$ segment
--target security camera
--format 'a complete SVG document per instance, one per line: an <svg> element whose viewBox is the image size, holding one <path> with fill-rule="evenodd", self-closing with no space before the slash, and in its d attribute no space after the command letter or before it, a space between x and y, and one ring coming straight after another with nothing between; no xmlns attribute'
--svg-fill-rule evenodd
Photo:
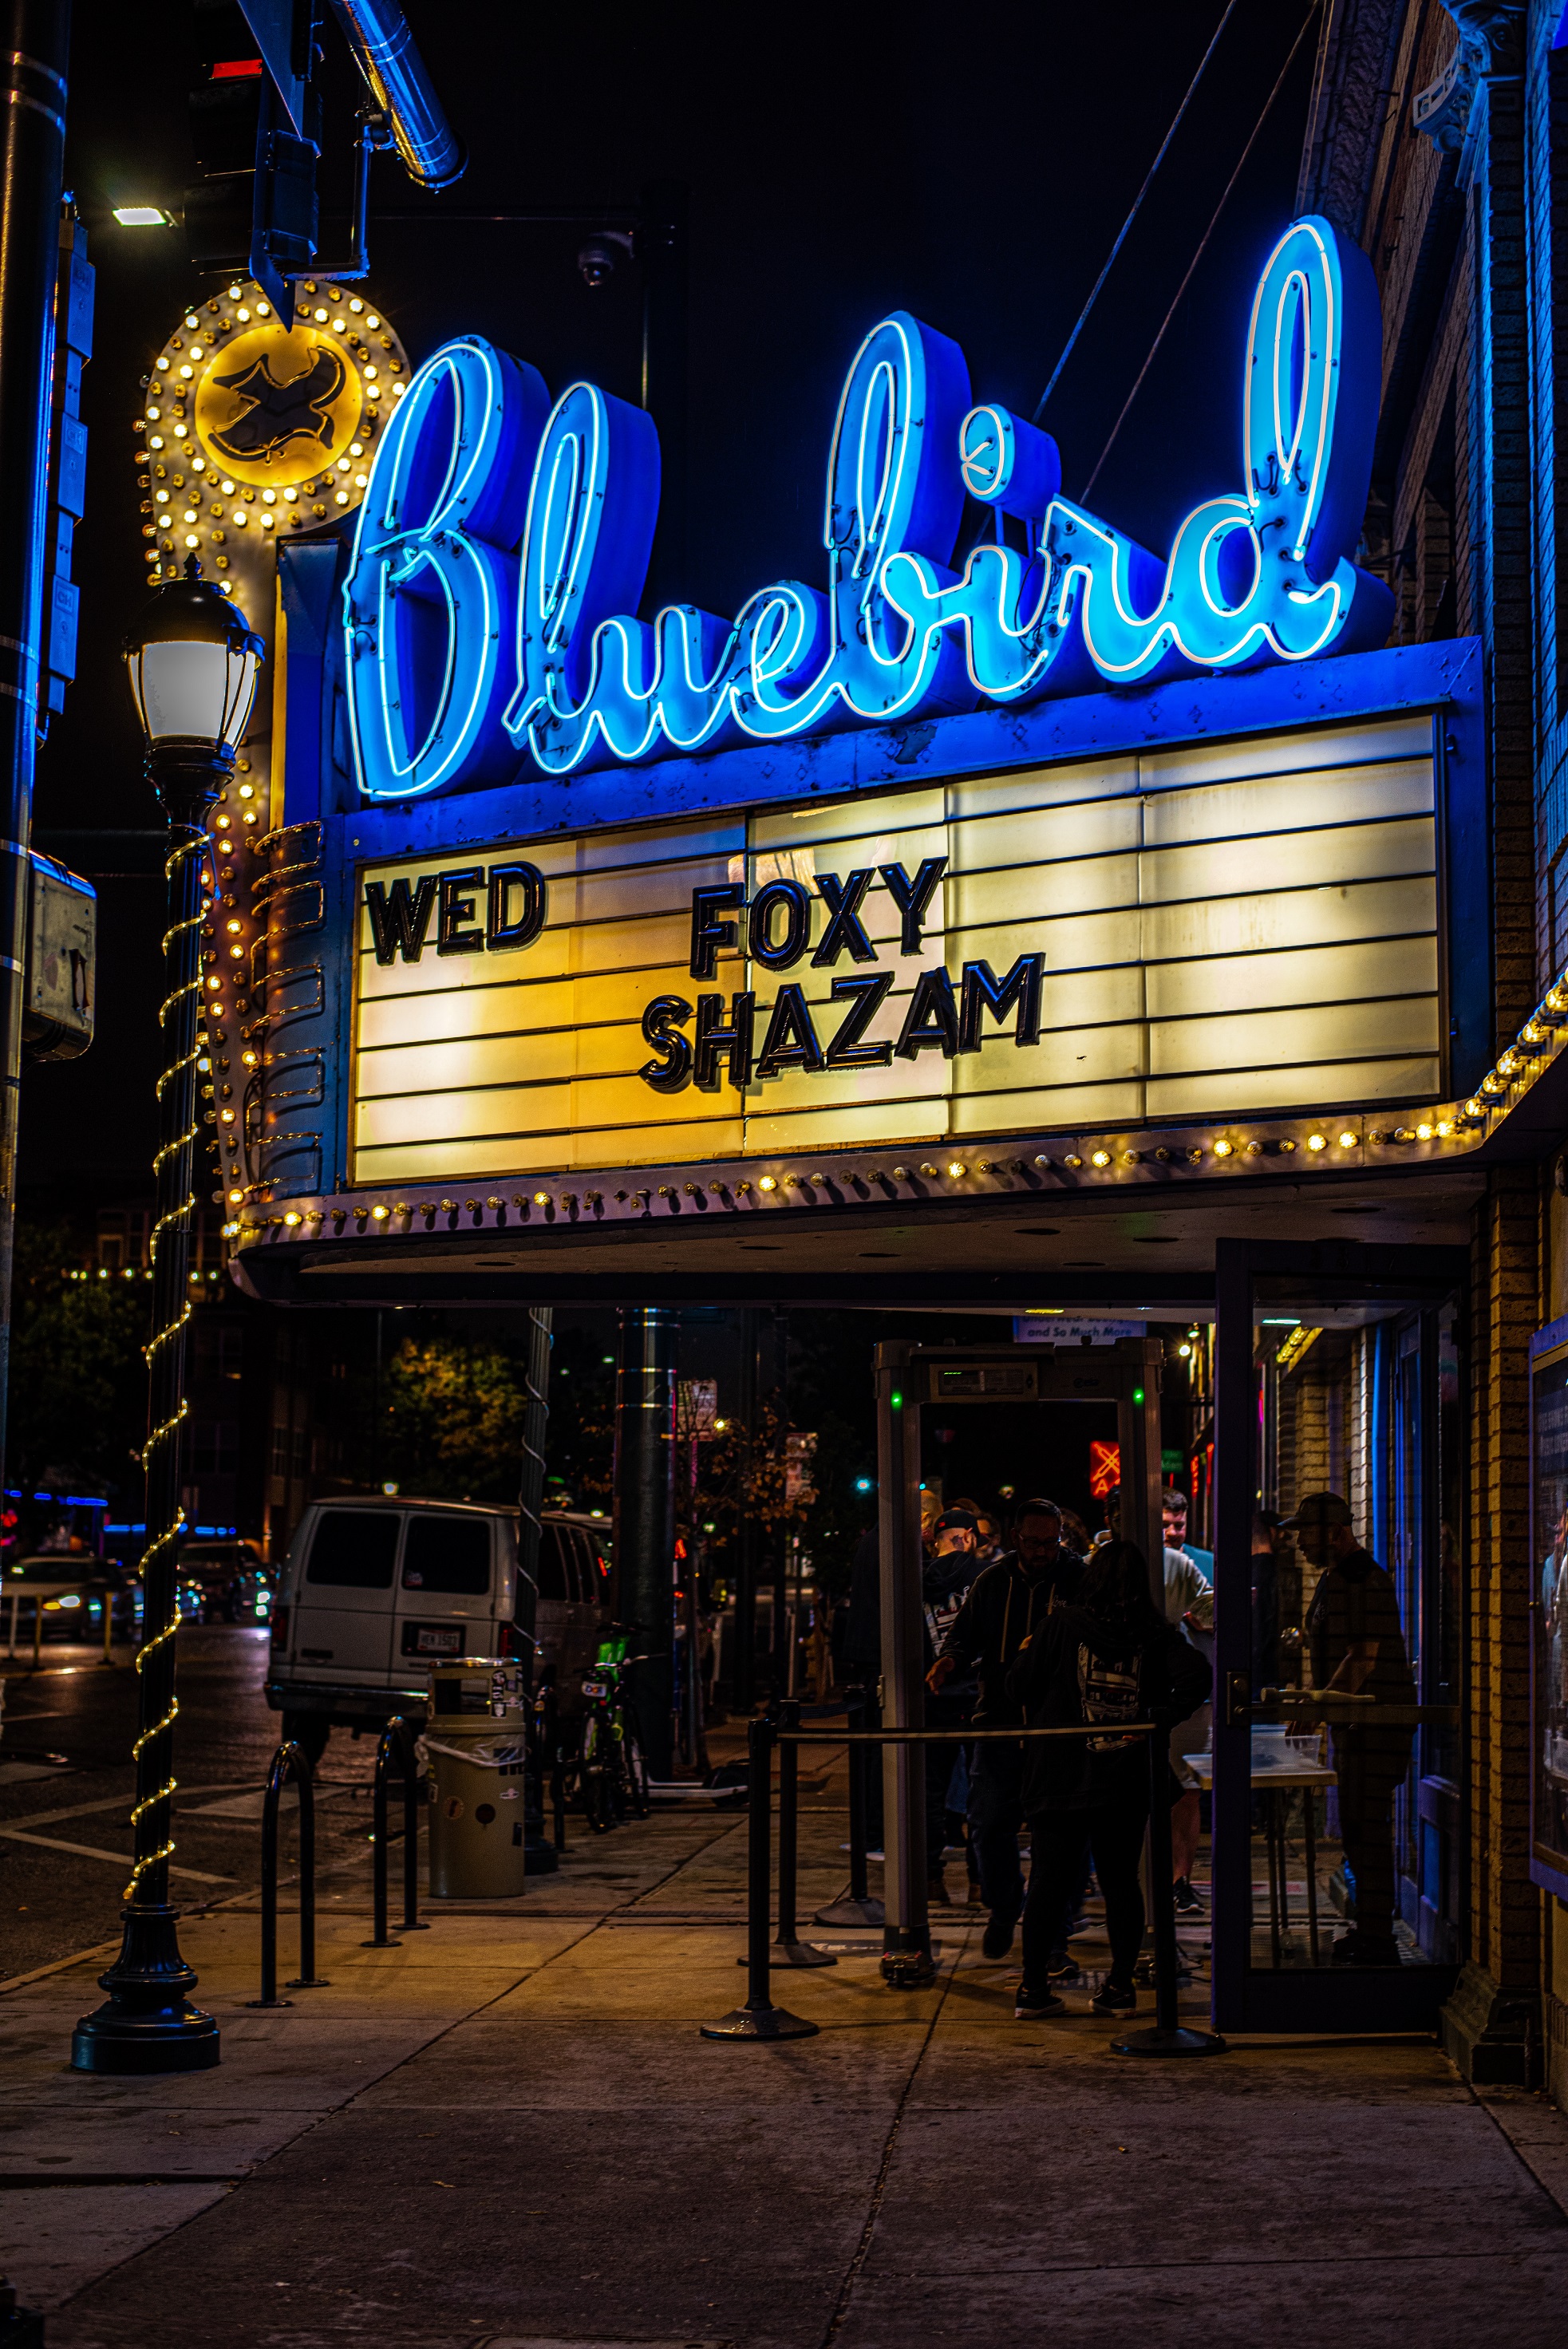
<svg viewBox="0 0 1568 2349"><path fill-rule="evenodd" d="M633 247L631 235L624 232L604 231L594 233L579 249L576 264L586 285L591 288L597 288L608 281L618 268L632 257Z"/></svg>

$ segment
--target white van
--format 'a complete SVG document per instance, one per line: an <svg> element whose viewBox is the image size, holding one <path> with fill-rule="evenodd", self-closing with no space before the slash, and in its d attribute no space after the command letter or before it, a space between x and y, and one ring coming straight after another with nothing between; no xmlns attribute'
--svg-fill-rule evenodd
<svg viewBox="0 0 1568 2349"><path fill-rule="evenodd" d="M308 1504L294 1536L273 1615L266 1700L315 1760L333 1725L378 1730L396 1713L422 1721L428 1696L427 1666L446 1658L527 1654L530 1593L518 1573L515 1508L397 1498L355 1497ZM607 1614L610 1574L607 1523L576 1512L545 1512L536 1602L534 1608L535 1682L549 1672L560 1688L563 1710L575 1711Z"/></svg>

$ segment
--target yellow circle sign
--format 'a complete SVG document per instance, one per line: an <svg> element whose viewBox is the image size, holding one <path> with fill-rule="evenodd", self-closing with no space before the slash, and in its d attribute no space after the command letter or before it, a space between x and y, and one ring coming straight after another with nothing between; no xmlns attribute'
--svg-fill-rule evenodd
<svg viewBox="0 0 1568 2349"><path fill-rule="evenodd" d="M197 438L210 462L220 466L236 481L275 488L298 484L329 469L356 435L367 403L358 370L339 339L312 326L297 325L287 334L277 323L253 327L208 357L194 383L193 420Z"/></svg>

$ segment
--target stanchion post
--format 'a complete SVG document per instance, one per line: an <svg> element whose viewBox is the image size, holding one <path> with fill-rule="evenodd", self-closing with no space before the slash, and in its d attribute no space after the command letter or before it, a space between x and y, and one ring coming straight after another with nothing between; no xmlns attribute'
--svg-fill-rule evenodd
<svg viewBox="0 0 1568 2349"><path fill-rule="evenodd" d="M290 1749L281 1747L270 1772L264 1797L262 1844L261 1922L262 1943L260 1998L252 2003L262 2008L274 2008L293 2003L277 1996L276 1965L278 1811L283 1772L279 1768Z"/></svg>
<svg viewBox="0 0 1568 2349"><path fill-rule="evenodd" d="M813 1968L836 1964L836 1957L799 1940L797 1922L798 1784L799 1746L787 1733L779 1740L779 1861L778 1926L771 1963L796 1968ZM800 1703L790 1698L781 1707L780 1728L786 1733L800 1728Z"/></svg>
<svg viewBox="0 0 1568 2349"><path fill-rule="evenodd" d="M772 2004L770 1983L771 1837L771 1776L776 1724L766 1717L752 1720L748 1733L749 1768L747 2002L715 2023L700 2026L700 2036L717 2040L774 2041L815 2035L818 2026Z"/></svg>
<svg viewBox="0 0 1568 2349"><path fill-rule="evenodd" d="M387 1778L390 1743L397 1722L396 1718L383 1732L377 1746L372 1793L373 1813L373 1934L361 1947L384 1948L401 1946L388 1932L388 1816Z"/></svg>
<svg viewBox="0 0 1568 2349"><path fill-rule="evenodd" d="M404 1824L403 1918L400 1930L406 1932L429 1930L429 1925L418 1918L418 1835L421 1792L412 1725L400 1716L389 1724L388 1735L395 1729L400 1733L403 1765Z"/></svg>
<svg viewBox="0 0 1568 2349"><path fill-rule="evenodd" d="M1155 1956L1156 2020L1154 2026L1130 2032L1112 2042L1112 2052L1127 2055L1197 2057L1226 2052L1226 2042L1215 2033L1181 2027L1179 2019L1179 1955L1175 1916L1170 1824L1169 1729L1158 1726L1147 1736L1150 1782L1148 1868Z"/></svg>
<svg viewBox="0 0 1568 2349"><path fill-rule="evenodd" d="M847 1748L848 1806L850 1881L847 1896L814 1912L814 1924L834 1928L880 1928L886 1920L884 1903L868 1896L867 1855L867 1770L881 1767L880 1752L852 1741L866 1729L868 1707L864 1687L853 1687L846 1693L846 1724L851 1739Z"/></svg>

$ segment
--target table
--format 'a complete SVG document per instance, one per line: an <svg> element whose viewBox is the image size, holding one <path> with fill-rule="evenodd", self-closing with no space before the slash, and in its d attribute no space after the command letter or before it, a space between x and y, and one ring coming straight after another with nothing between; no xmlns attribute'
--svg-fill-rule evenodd
<svg viewBox="0 0 1568 2349"><path fill-rule="evenodd" d="M1271 1945L1274 1969L1282 1966L1282 1934L1290 1927L1285 1844L1286 1812L1275 1798L1301 1789L1303 1795L1307 1919L1313 1966L1321 1963L1315 1866L1315 1838L1312 1798L1316 1790L1336 1785L1336 1773L1326 1764L1295 1762L1282 1765L1252 1765L1250 1781L1254 1791L1262 1789L1267 1797L1264 1821L1269 1878ZM1182 1760L1199 1780L1203 1791L1211 1791L1213 1757L1211 1752L1184 1754Z"/></svg>

